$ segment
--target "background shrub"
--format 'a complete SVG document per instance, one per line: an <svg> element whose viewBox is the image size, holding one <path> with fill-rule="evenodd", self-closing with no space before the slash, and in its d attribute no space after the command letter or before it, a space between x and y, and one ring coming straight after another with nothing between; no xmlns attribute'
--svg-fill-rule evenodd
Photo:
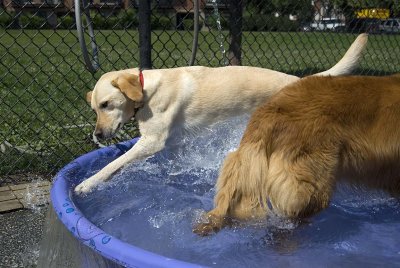
<svg viewBox="0 0 400 268"><path fill-rule="evenodd" d="M0 10L0 27L2 28L11 27L13 25L13 21L15 16L15 13L9 13L1 9Z"/></svg>
<svg viewBox="0 0 400 268"><path fill-rule="evenodd" d="M194 26L194 24L193 19L184 19L182 22L184 30L193 30Z"/></svg>
<svg viewBox="0 0 400 268"><path fill-rule="evenodd" d="M217 29L217 18L212 14L207 14L205 19L204 22L205 26L206 26L212 29ZM223 15L225 14L220 13L220 22L222 29L228 29L228 21L226 16Z"/></svg>
<svg viewBox="0 0 400 268"><path fill-rule="evenodd" d="M159 18L159 25L161 29L170 30L175 28L174 21L175 20L166 16L163 16Z"/></svg>
<svg viewBox="0 0 400 268"><path fill-rule="evenodd" d="M29 13L28 13L21 15L19 18L19 24L21 28L28 29L37 29L41 28L41 29L45 28L49 28L49 26L46 21L46 19L38 15L33 15Z"/></svg>
<svg viewBox="0 0 400 268"><path fill-rule="evenodd" d="M164 29L166 26L166 29L168 29L171 22L171 19L165 14L161 14L163 13L153 11L151 15L151 29L159 30L160 29Z"/></svg>
<svg viewBox="0 0 400 268"><path fill-rule="evenodd" d="M243 31L277 31L281 32L294 31L298 30L299 24L297 21L291 21L288 16L282 16L276 17L272 14L259 14L256 16L249 11L245 11L243 15Z"/></svg>
<svg viewBox="0 0 400 268"><path fill-rule="evenodd" d="M105 27L106 25L106 21L102 14L98 13L91 12L91 19L93 24L93 28L96 29L107 29L109 28Z"/></svg>
<svg viewBox="0 0 400 268"><path fill-rule="evenodd" d="M71 16L67 15L65 16L59 17L57 18L58 24L58 28L61 29L71 29L75 28L75 18Z"/></svg>
<svg viewBox="0 0 400 268"><path fill-rule="evenodd" d="M136 28L138 25L138 19L137 10L132 8L125 11L125 12L123 11L118 14L119 22L123 29L124 28Z"/></svg>

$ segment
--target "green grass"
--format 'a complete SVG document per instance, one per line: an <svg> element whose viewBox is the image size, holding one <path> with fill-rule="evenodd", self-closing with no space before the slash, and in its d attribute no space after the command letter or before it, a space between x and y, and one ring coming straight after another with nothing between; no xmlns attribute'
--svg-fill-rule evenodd
<svg viewBox="0 0 400 268"><path fill-rule="evenodd" d="M84 99L85 93L92 88L101 74L110 70L137 67L139 60L138 35L136 30L96 31L101 69L93 76L84 67L79 44L74 31L62 30L0 30L0 144L5 142L37 152L32 154L8 150L0 153L0 175L13 174L24 172L53 173L68 162L80 155L95 148L89 139L95 119ZM300 75L305 75L328 68L339 60L356 36L351 34L319 33L293 33L247 32L243 34L242 49L243 65L258 66ZM155 31L153 35L153 68L167 68L187 65L191 55L192 33L184 31ZM359 70L361 74L380 74L398 72L400 68L400 35L372 35L363 61ZM220 66L224 63L218 39L219 33L215 31L200 33L196 65ZM227 38L227 32L222 32L223 38ZM223 47L228 48L226 41Z"/></svg>

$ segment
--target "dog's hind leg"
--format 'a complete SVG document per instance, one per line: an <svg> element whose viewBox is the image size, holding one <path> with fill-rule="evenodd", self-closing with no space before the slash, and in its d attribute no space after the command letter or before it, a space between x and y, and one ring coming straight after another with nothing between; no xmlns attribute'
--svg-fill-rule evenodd
<svg viewBox="0 0 400 268"><path fill-rule="evenodd" d="M266 190L274 212L284 217L293 218L312 216L328 206L335 184L335 174L338 160L333 150L326 148L321 150L322 146L316 152L312 152L296 157L292 155L285 155L278 153L272 154L270 164L268 179L265 184Z"/></svg>
<svg viewBox="0 0 400 268"><path fill-rule="evenodd" d="M237 155L239 153L236 151L229 154L226 158L223 164L220 175L217 180L216 195L214 202L215 208L206 214L206 222L198 224L193 230L194 233L204 236L218 231L225 226L228 220L227 215L233 196L235 192L235 178L238 176L237 171L237 166L240 160Z"/></svg>
<svg viewBox="0 0 400 268"><path fill-rule="evenodd" d="M231 218L245 220L266 215L265 214L266 203L264 207L262 195L259 191L261 187L261 182L266 173L267 165L267 160L261 151L263 146L257 143L228 154L224 162L217 182L216 191L216 195L214 201L215 208L207 213L207 222L199 224L193 231L200 235L206 235L218 231L226 225L230 223Z"/></svg>
<svg viewBox="0 0 400 268"><path fill-rule="evenodd" d="M231 205L228 214L231 217L235 219L242 220L261 219L266 217L268 210L267 203L262 201L266 199L260 196L252 195L246 195L242 194L239 198L236 198L235 203Z"/></svg>
<svg viewBox="0 0 400 268"><path fill-rule="evenodd" d="M234 195L228 211L228 215L236 219L245 220L265 218L268 212L267 199L266 193L262 187L268 173L268 160L266 155L265 146L261 140L244 145L242 145L239 150L240 158L239 166L237 167L237 177L230 177L235 188L235 193Z"/></svg>

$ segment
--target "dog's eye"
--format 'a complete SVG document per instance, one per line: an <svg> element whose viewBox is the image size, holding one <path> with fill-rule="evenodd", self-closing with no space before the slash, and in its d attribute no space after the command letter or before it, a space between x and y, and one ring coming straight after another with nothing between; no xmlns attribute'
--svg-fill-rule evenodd
<svg viewBox="0 0 400 268"><path fill-rule="evenodd" d="M101 103L100 107L103 109L107 108L108 106L108 101L104 101L106 102Z"/></svg>

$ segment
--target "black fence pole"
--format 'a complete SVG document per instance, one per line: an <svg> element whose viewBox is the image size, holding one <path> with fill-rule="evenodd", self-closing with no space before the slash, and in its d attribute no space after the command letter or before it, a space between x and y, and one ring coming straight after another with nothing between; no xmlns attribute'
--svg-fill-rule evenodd
<svg viewBox="0 0 400 268"><path fill-rule="evenodd" d="M230 17L229 21L230 35L230 42L228 54L229 65L241 65L241 52L242 34L243 12L243 0L231 0L229 3L229 7Z"/></svg>
<svg viewBox="0 0 400 268"><path fill-rule="evenodd" d="M138 13L139 17L139 23L138 27L139 35L140 59L140 69L152 69L151 52L151 29L150 25L151 7L151 1L147 0L139 0L139 9Z"/></svg>

